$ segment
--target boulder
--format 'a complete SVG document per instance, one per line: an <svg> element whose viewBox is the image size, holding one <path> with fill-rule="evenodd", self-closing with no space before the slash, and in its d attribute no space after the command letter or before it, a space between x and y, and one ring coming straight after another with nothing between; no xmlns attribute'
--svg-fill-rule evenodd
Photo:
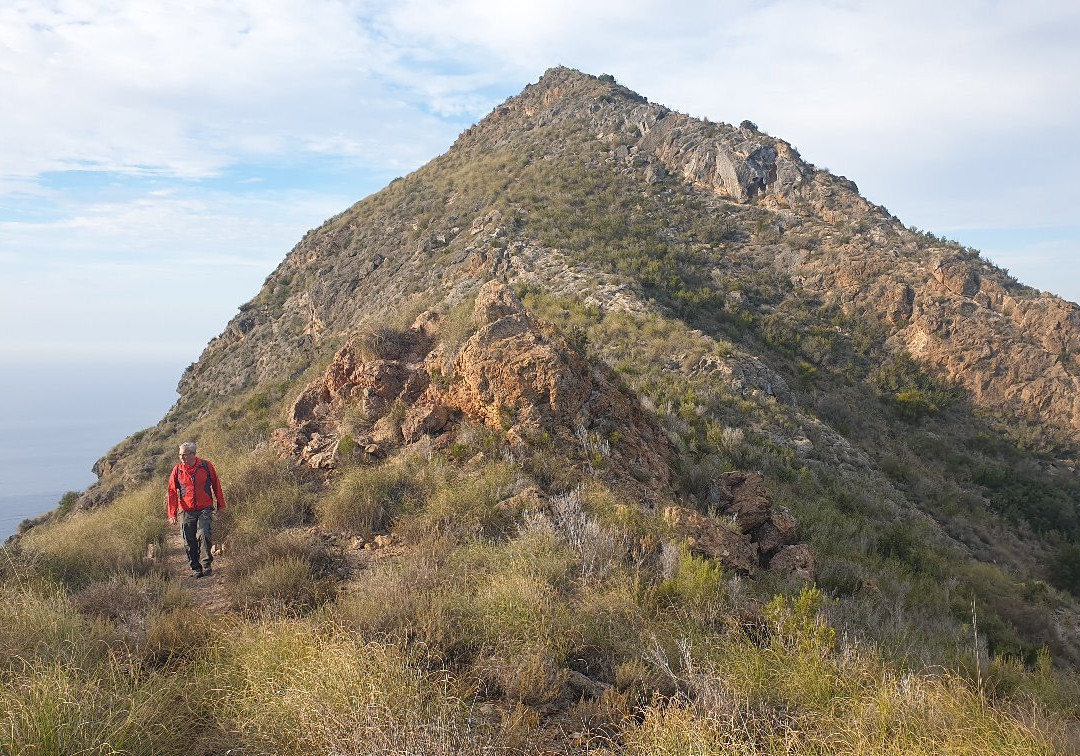
<svg viewBox="0 0 1080 756"><path fill-rule="evenodd" d="M804 581L813 582L816 571L816 559L811 549L805 544L795 544L782 547L770 560L768 564L769 569L783 574L787 574Z"/></svg>
<svg viewBox="0 0 1080 756"><path fill-rule="evenodd" d="M771 558L780 548L794 539L796 523L794 517L785 510L779 510L773 509L770 513L769 519L754 530L751 537L758 547L763 559Z"/></svg>
<svg viewBox="0 0 1080 756"><path fill-rule="evenodd" d="M692 553L711 558L727 568L746 574L752 574L758 566L758 550L749 538L722 521L683 507L674 506L664 509L664 519L673 525L686 540Z"/></svg>
<svg viewBox="0 0 1080 756"><path fill-rule="evenodd" d="M719 475L710 485L707 504L715 506L718 512L733 518L736 525L742 533L749 533L769 520L772 509L772 498L765 487L764 478L761 473L730 472Z"/></svg>

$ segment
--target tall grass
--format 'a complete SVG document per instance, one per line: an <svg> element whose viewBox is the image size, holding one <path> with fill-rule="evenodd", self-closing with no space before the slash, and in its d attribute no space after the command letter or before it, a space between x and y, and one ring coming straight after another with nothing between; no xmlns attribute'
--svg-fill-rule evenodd
<svg viewBox="0 0 1080 756"><path fill-rule="evenodd" d="M0 586L0 670L10 670L57 662L64 666L78 667L101 662L113 644L119 640L119 635L111 624L100 619L85 617L78 612L60 587L44 585L30 587L11 584Z"/></svg>
<svg viewBox="0 0 1080 756"><path fill-rule="evenodd" d="M142 674L131 668L120 658L89 668L76 667L57 661L51 661L6 677L0 689L0 752L16 754L31 753L71 754L116 754L189 753L198 733L198 718L194 716L200 702L196 696L191 696L181 676L160 673Z"/></svg>
<svg viewBox="0 0 1080 756"><path fill-rule="evenodd" d="M62 591L44 586L7 585L0 587L0 753L185 753L185 740L193 735L191 714L199 699L187 689L184 677L145 670L132 653L125 636L109 621L80 614Z"/></svg>
<svg viewBox="0 0 1080 756"><path fill-rule="evenodd" d="M315 506L319 524L331 529L357 532L367 537L386 529L392 518L410 509L415 510L425 495L430 471L414 462L397 462L373 467L355 467L342 472Z"/></svg>
<svg viewBox="0 0 1080 756"><path fill-rule="evenodd" d="M167 526L163 485L147 484L124 494L108 506L76 515L45 528L35 528L28 533L20 545L50 573L72 585L84 585L93 580L100 580L119 573L145 573L152 565L146 558L148 544L161 543Z"/></svg>
<svg viewBox="0 0 1080 756"><path fill-rule="evenodd" d="M395 646L368 642L343 630L298 623L241 624L225 637L213 656L214 682L221 696L211 704L238 737L245 752L367 754L408 753L445 754L505 751L513 740L512 733L500 733L497 724L472 715L468 701L473 692L457 684L446 672L420 670Z"/></svg>
<svg viewBox="0 0 1080 756"><path fill-rule="evenodd" d="M271 533L310 521L319 484L318 477L312 470L280 458L269 450L262 450L235 460L227 458L218 466L228 507L220 513L215 540L222 540L234 534L239 539L258 540Z"/></svg>
<svg viewBox="0 0 1080 756"><path fill-rule="evenodd" d="M765 641L756 643L744 634L727 634L695 647L683 643L680 659L671 660L660 652L653 658L676 682L680 692L674 699L654 701L623 734L631 752L652 754L733 752L744 753L825 753L872 754L918 753L1046 754L1074 751L1078 743L1069 741L1062 717L1049 714L1038 705L1022 706L1005 701L990 701L978 686L962 676L939 669L933 672L901 672L884 663L879 653L853 644L834 649L835 636L817 612L820 595L811 590L790 601L777 599L765 609Z"/></svg>
<svg viewBox="0 0 1080 756"><path fill-rule="evenodd" d="M316 536L295 531L286 531L268 536L259 542L242 544L229 552L229 569L226 576L226 589L235 607L252 612L269 612L277 614L291 614L305 612L333 595L341 558L324 541Z"/></svg>

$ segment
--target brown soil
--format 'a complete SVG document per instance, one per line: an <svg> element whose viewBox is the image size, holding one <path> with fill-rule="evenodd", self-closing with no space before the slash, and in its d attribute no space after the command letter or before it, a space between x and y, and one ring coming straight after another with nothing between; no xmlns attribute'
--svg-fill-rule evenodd
<svg viewBox="0 0 1080 756"><path fill-rule="evenodd" d="M185 551L185 546L179 525L171 529L165 543L165 561L170 574L178 578L185 589L190 591L197 605L211 615L219 615L229 610L230 602L226 594L223 575L228 568L228 560L224 553L215 553L212 574L201 578L196 578L192 575Z"/></svg>

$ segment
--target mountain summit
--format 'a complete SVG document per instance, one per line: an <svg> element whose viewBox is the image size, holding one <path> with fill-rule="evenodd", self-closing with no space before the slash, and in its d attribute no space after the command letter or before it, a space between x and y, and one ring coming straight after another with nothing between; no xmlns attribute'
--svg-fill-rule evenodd
<svg viewBox="0 0 1080 756"><path fill-rule="evenodd" d="M222 514L224 580L229 627L200 702L213 699L208 751L583 751L596 746L634 753L795 750L865 753L948 749L991 753L1075 751L1080 660L1080 307L1021 284L965 246L912 228L860 195L854 182L807 163L794 147L745 121L737 126L690 118L601 77L559 67L467 129L447 152L308 232L179 381L179 400L159 424L126 440L96 463L99 483L42 522L25 526L13 546L28 567L59 579L78 606L135 606L103 613L142 661L167 678L175 658L206 660L183 642L185 627L202 627L159 593L123 580L164 575L159 494L177 442L195 438L220 469L231 506ZM363 708L356 690L385 692L387 703ZM79 545L119 529L118 543L107 549ZM355 689L326 688L341 673Z"/></svg>
<svg viewBox="0 0 1080 756"><path fill-rule="evenodd" d="M1044 423L1055 437L1080 440L1080 307L1023 286L967 248L906 228L884 209L861 198L854 183L807 164L790 144L764 134L747 121L738 127L695 119L652 103L609 80L557 67L461 135L448 153L307 234L182 381L181 392L232 390L278 374L305 349L319 349L320 339L347 331L365 318L394 311L410 298L454 290L487 275L526 285L542 278L553 260L561 275L545 283L560 293L592 295L598 306L609 306L616 291L624 296L620 307L650 308L649 301L682 315L689 300L705 298L701 308L758 319L798 336L798 312L809 304L881 323L893 352L905 352L929 372L965 389L977 406ZM588 194L602 186L613 202L605 207ZM606 275L611 281L594 292L593 280Z"/></svg>

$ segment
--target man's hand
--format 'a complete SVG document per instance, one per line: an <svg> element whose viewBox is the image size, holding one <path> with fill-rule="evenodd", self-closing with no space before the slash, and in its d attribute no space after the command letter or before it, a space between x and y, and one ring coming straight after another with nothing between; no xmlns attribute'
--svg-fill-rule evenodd
<svg viewBox="0 0 1080 756"><path fill-rule="evenodd" d="M178 519L174 516L171 516L168 518L169 524L175 525L177 520Z"/></svg>

